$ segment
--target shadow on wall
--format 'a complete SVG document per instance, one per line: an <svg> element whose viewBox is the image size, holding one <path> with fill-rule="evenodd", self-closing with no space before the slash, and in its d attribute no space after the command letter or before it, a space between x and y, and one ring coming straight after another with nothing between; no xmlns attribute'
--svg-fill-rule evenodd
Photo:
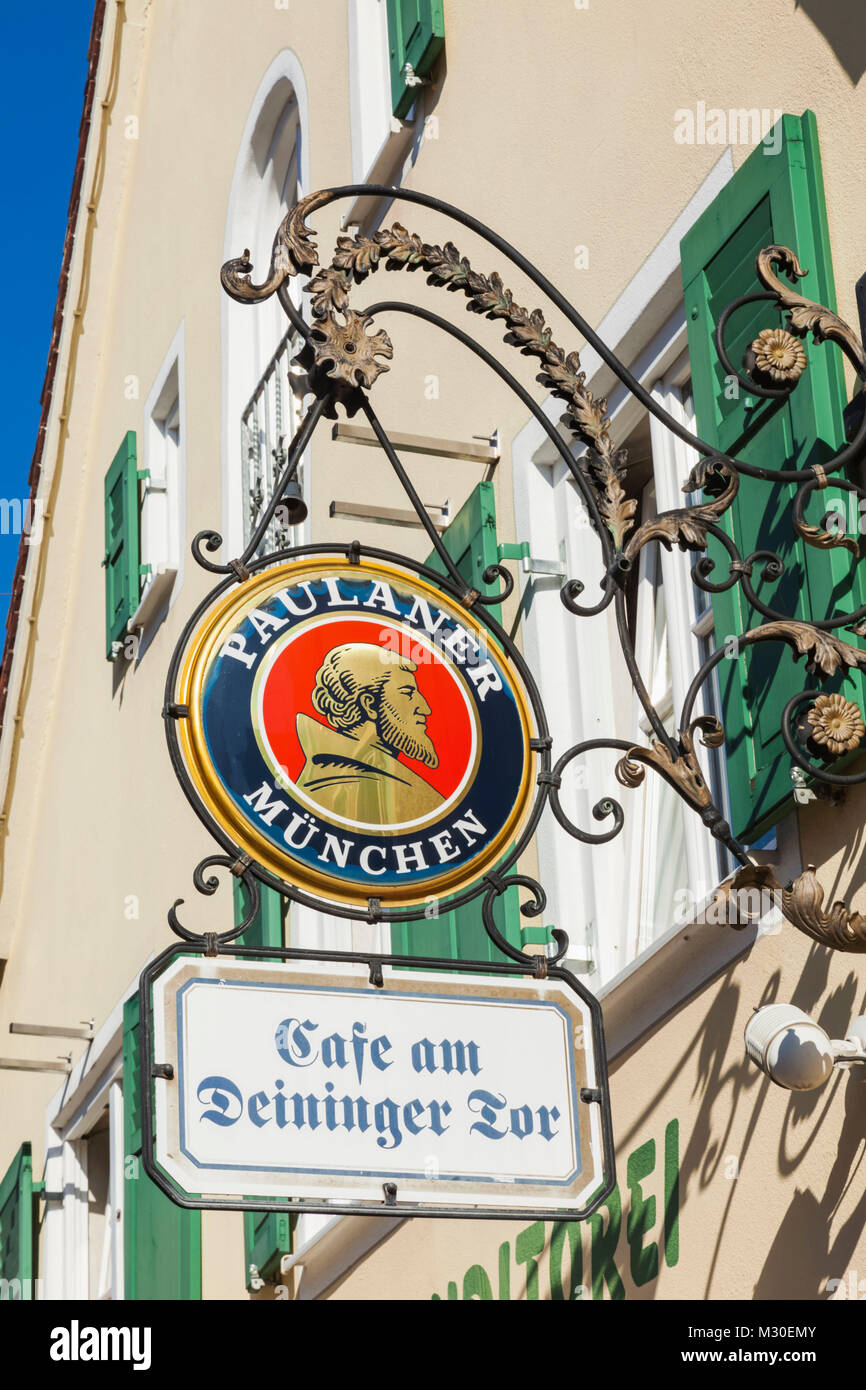
<svg viewBox="0 0 866 1390"><path fill-rule="evenodd" d="M703 1189L708 1187L729 1159L728 1141L740 1104L748 1104L753 1097L746 1134L738 1156L742 1165L755 1130L769 1083L742 1054L725 1065L740 1002L740 988L734 981L737 964L729 969L694 1041L656 1090L628 1132L618 1138L619 1146L627 1145L635 1139L649 1118L664 1102L670 1088L697 1052L695 1090L700 1093L700 1103L680 1162L678 1198L682 1213L696 1184ZM704 1298L711 1298L711 1286L728 1216L737 1184L732 1181L729 1186L731 1190L718 1231ZM779 985L778 971L769 979L759 1004L775 1003ZM637 1296L643 1299L654 1299L657 1291L654 1283L640 1290Z"/></svg>
<svg viewBox="0 0 866 1390"><path fill-rule="evenodd" d="M780 1138L778 1161L780 1175L789 1176L799 1166L821 1129L825 1117L843 1088L845 1112L837 1152L822 1195L798 1189L779 1227L754 1290L755 1299L776 1298L781 1287L787 1298L813 1300L826 1294L828 1281L838 1280L846 1284L851 1272L851 1261L866 1224L866 1190L831 1242L830 1226L845 1195L849 1191L866 1156L866 1082L859 1067L847 1072L839 1071L829 1087L791 1095ZM852 1017L866 1009L866 1003L857 1008L857 979L852 971L840 986L831 991L816 1020L833 1037L843 1037ZM816 946L809 956L792 1002L810 1013L826 987L830 953ZM866 1276L864 1269L856 1277Z"/></svg>
<svg viewBox="0 0 866 1390"><path fill-rule="evenodd" d="M818 1198L813 1191L798 1189L779 1227L754 1290L755 1299L778 1298L780 1288L784 1288L786 1299L814 1299L828 1295L828 1283L836 1279L847 1289L852 1269L851 1263L866 1222L866 1187L862 1192L860 1199L831 1242L830 1225L842 1200L856 1178L866 1152L866 1084L857 1071L853 1069L844 1082L845 1115L838 1150L822 1196ZM857 1271L858 1282L866 1271Z"/></svg>
<svg viewBox="0 0 866 1390"><path fill-rule="evenodd" d="M845 849L832 886L826 895L824 909L829 911L829 905L841 897L850 907L866 884L866 822L861 821L854 832L847 832Z"/></svg>
<svg viewBox="0 0 866 1390"><path fill-rule="evenodd" d="M866 70L866 30L856 6L849 0L795 0L795 9L802 10L818 29L832 49L839 63L855 87Z"/></svg>
<svg viewBox="0 0 866 1390"><path fill-rule="evenodd" d="M845 1114L837 1152L822 1195L799 1188L776 1232L754 1288L755 1299L819 1299L825 1292L828 1280L849 1278L850 1262L866 1224L866 1191L831 1243L830 1226L866 1157L866 1080L856 1068L849 1073L839 1071L829 1085L813 1092L791 1093L779 1141L778 1173L785 1180L796 1171L820 1133L829 1111L844 1092ZM705 1189L721 1174L729 1178L730 1137L738 1111L745 1105L749 1119L735 1159L741 1171L747 1159L771 1084L739 1051L732 1060L729 1053L740 1001L735 965L731 967L690 1048L662 1081L627 1134L617 1137L627 1146L658 1107L678 1075L694 1060L699 1104L680 1163L679 1196L681 1214L696 1189ZM852 971L817 1007L826 990L833 953L817 944L810 951L790 1002L810 1013L832 1037L843 1037L854 1014L866 1011L866 1003L857 1006L857 978ZM737 1196L738 1182L732 1181L716 1235L703 1297L712 1299L714 1281L727 1227ZM778 1001L780 974L774 971L755 1005L762 1006ZM641 1299L656 1297L654 1283L637 1292Z"/></svg>

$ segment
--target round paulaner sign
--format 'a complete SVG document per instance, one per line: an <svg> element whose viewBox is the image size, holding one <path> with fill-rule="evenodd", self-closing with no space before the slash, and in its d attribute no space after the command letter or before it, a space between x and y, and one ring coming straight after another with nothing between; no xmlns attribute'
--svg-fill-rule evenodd
<svg viewBox="0 0 866 1390"><path fill-rule="evenodd" d="M372 896L394 906L454 893L487 871L511 844L530 801L533 768L528 702L502 654L473 615L426 583L396 568L337 559L296 562L266 571L219 599L192 634L183 659L175 699L190 710L177 724L182 755L196 790L210 813L253 858L282 879L332 901L362 905Z"/></svg>

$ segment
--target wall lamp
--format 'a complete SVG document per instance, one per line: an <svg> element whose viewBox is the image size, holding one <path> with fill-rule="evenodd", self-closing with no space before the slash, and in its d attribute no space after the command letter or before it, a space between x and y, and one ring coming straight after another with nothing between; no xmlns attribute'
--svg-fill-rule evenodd
<svg viewBox="0 0 866 1390"><path fill-rule="evenodd" d="M746 1026L744 1036L747 1055L775 1084L790 1090L806 1091L820 1087L827 1081L836 1066L846 1067L856 1062L866 1062L866 1016L857 1017L851 1022L846 1039L833 1039L803 1011L791 1004L774 1004L756 1009Z"/></svg>

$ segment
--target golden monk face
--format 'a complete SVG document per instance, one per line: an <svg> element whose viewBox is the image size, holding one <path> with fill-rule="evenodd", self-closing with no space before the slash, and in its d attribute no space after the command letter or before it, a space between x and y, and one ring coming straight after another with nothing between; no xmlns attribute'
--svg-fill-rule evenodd
<svg viewBox="0 0 866 1390"><path fill-rule="evenodd" d="M402 752L430 767L438 766L438 757L427 733L426 725L427 717L433 712L418 688L416 677L412 671L399 667L390 670L375 696L367 691L361 698L362 706L367 709L368 717L376 721L379 740L394 753Z"/></svg>
<svg viewBox="0 0 866 1390"><path fill-rule="evenodd" d="M438 767L438 756L427 732L426 722L432 710L417 686L415 663L387 650L368 644L356 643L333 648L317 675L317 683L312 697L314 706L336 730L359 738L365 724L373 724L379 742L396 757L401 752L431 768Z"/></svg>

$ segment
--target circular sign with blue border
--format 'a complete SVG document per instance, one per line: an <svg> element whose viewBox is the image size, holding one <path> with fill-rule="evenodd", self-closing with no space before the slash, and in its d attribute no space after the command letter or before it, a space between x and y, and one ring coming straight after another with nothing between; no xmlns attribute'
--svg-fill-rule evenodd
<svg viewBox="0 0 866 1390"><path fill-rule="evenodd" d="M297 561L267 570L218 599L191 634L181 665L175 699L190 711L177 725L181 752L193 785L208 811L252 858L283 881L333 901L361 905L373 897L391 905L408 905L457 892L486 872L512 844L529 806L533 781L529 702L500 648L473 615L427 583L398 568L336 558Z"/></svg>

